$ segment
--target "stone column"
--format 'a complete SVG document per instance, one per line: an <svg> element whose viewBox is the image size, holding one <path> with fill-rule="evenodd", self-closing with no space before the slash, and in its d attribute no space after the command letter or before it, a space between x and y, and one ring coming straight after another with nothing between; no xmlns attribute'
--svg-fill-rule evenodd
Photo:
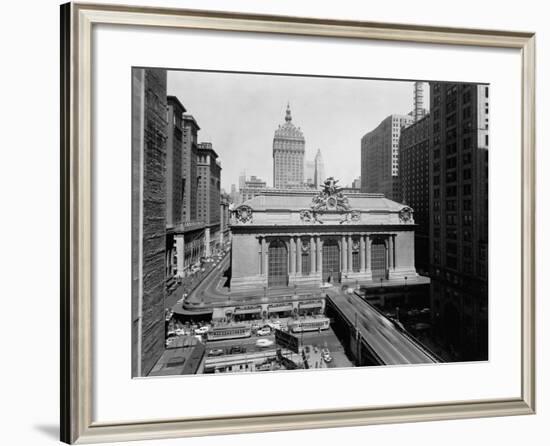
<svg viewBox="0 0 550 446"><path fill-rule="evenodd" d="M316 266L317 268L316 261L317 261L316 254L316 248L315 237L311 235L310 240L310 273L313 274L316 272Z"/></svg>
<svg viewBox="0 0 550 446"><path fill-rule="evenodd" d="M291 236L290 239L290 275L295 274L296 270L296 256L295 241L294 236Z"/></svg>
<svg viewBox="0 0 550 446"><path fill-rule="evenodd" d="M266 272L265 266L266 248L266 242L265 237L260 237L260 250L259 267L260 275L265 275L267 271Z"/></svg>
<svg viewBox="0 0 550 446"><path fill-rule="evenodd" d="M348 250L348 271L351 272L353 271L353 240L351 235L348 235L348 244L347 242Z"/></svg>
<svg viewBox="0 0 550 446"><path fill-rule="evenodd" d="M268 269L268 262L269 254L267 241L265 237L264 236L262 240L263 246L263 255L262 259L263 263L263 274L266 281L267 281Z"/></svg>
<svg viewBox="0 0 550 446"><path fill-rule="evenodd" d="M367 235L366 238L366 270L371 272L372 268L372 252L371 254L372 246L372 241L371 237Z"/></svg>
<svg viewBox="0 0 550 446"><path fill-rule="evenodd" d="M365 241L365 237L364 235L360 235L360 272L364 273L366 269L366 255L365 251L366 251Z"/></svg>
<svg viewBox="0 0 550 446"><path fill-rule="evenodd" d="M393 240L393 236L391 235L389 235L388 240L388 249L389 257L388 255L389 261L388 269L393 270L394 268L394 257Z"/></svg>
<svg viewBox="0 0 550 446"><path fill-rule="evenodd" d="M397 257L396 248L396 244L395 242L396 234L392 235L392 249L393 267L394 271L397 267L397 260L396 262Z"/></svg>
<svg viewBox="0 0 550 446"><path fill-rule="evenodd" d="M341 266L341 272L343 273L347 272L348 268L347 263L347 249L346 236L342 236L341 239L341 261L342 259Z"/></svg>
<svg viewBox="0 0 550 446"><path fill-rule="evenodd" d="M296 253L296 257L297 265L296 271L298 275L302 275L302 246L301 239L298 235L297 240Z"/></svg>
<svg viewBox="0 0 550 446"><path fill-rule="evenodd" d="M320 236L317 236L316 244L317 252L317 271L318 273L322 273L322 244Z"/></svg>

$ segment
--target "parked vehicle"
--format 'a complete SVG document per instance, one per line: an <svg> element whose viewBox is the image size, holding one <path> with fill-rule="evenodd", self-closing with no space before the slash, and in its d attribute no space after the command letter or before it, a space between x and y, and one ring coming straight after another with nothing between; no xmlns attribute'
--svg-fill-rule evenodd
<svg viewBox="0 0 550 446"><path fill-rule="evenodd" d="M327 348L323 348L321 351L321 355L323 360L328 363L330 363L332 360L332 356L331 358L330 352Z"/></svg>
<svg viewBox="0 0 550 446"><path fill-rule="evenodd" d="M205 326L195 329L195 334L197 335L201 335L205 334L209 331L209 327L208 326Z"/></svg>
<svg viewBox="0 0 550 446"><path fill-rule="evenodd" d="M224 354L224 352L223 350L218 348L219 349L213 349L208 351L208 356L220 356Z"/></svg>
<svg viewBox="0 0 550 446"><path fill-rule="evenodd" d="M263 336L270 335L271 333L271 329L267 326L265 326L257 331L257 335L259 336Z"/></svg>
<svg viewBox="0 0 550 446"><path fill-rule="evenodd" d="M275 342L269 339L258 339L256 342L256 346L262 348L264 348L272 346L274 343Z"/></svg>
<svg viewBox="0 0 550 446"><path fill-rule="evenodd" d="M232 346L229 350L229 354L239 354L246 353L247 349L243 346Z"/></svg>

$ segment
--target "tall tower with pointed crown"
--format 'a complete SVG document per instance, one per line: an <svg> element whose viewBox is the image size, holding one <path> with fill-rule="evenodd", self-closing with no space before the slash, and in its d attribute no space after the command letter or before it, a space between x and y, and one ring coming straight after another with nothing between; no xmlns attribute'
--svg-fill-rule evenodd
<svg viewBox="0 0 550 446"><path fill-rule="evenodd" d="M292 117L289 103L287 106L284 124L280 125L274 134L273 143L273 183L274 187L279 189L298 188L303 187L304 179L305 138L300 128L295 126L292 122Z"/></svg>
<svg viewBox="0 0 550 446"><path fill-rule="evenodd" d="M314 184L316 188L319 188L323 183L326 178L325 173L324 164L321 153L320 149L319 148L315 157L315 162L314 160L315 165Z"/></svg>

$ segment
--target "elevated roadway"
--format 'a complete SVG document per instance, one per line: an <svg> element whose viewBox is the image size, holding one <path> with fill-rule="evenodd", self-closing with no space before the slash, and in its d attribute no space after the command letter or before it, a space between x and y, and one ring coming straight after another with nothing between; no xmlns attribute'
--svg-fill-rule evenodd
<svg viewBox="0 0 550 446"><path fill-rule="evenodd" d="M439 362L438 358L421 345L397 325L380 313L372 306L355 293L349 294L333 287L327 290L327 306L333 312L335 317L339 318L340 326L346 328L352 353L359 365L365 365L372 363L383 365L393 365L435 363Z"/></svg>

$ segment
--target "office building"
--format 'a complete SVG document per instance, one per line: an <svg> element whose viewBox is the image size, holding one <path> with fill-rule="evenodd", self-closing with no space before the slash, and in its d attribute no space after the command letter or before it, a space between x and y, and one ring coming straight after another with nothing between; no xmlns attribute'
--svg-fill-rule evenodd
<svg viewBox="0 0 550 446"><path fill-rule="evenodd" d="M487 358L488 232L489 87L485 85L434 82L430 84L432 136L429 160L430 210L430 259L431 275L434 279L432 286L433 306L437 311L433 329L447 333L449 343L459 350L468 349L474 357ZM467 325L460 320L469 320ZM461 327L469 327L468 331Z"/></svg>
<svg viewBox="0 0 550 446"><path fill-rule="evenodd" d="M430 116L426 115L418 121L405 128L401 132L399 151L399 167L400 201L413 209L415 221L418 226L415 232L415 262L418 270L429 272L429 169L430 131L431 123Z"/></svg>
<svg viewBox="0 0 550 446"><path fill-rule="evenodd" d="M245 180L244 186L240 192L240 203L247 201L260 194L265 190L267 186L266 182L259 178L255 176L251 176L248 180Z"/></svg>
<svg viewBox="0 0 550 446"><path fill-rule="evenodd" d="M399 140L402 129L413 123L413 117L410 115L391 115L386 118L373 130L364 135L361 140L361 191L368 193L382 193L388 198L394 200L398 200L400 195L398 178L399 172Z"/></svg>
<svg viewBox="0 0 550 446"><path fill-rule="evenodd" d="M300 128L295 126L292 121L290 106L287 105L285 118L285 122L275 131L273 141L273 184L276 189L290 189L303 188L304 182L304 171L305 139L303 133Z"/></svg>
<svg viewBox="0 0 550 446"><path fill-rule="evenodd" d="M217 248L219 244L218 234L220 230L220 219L221 165L217 155L209 141L198 144L197 172L198 184L197 199L198 219L204 222L205 226L205 256L210 256Z"/></svg>

